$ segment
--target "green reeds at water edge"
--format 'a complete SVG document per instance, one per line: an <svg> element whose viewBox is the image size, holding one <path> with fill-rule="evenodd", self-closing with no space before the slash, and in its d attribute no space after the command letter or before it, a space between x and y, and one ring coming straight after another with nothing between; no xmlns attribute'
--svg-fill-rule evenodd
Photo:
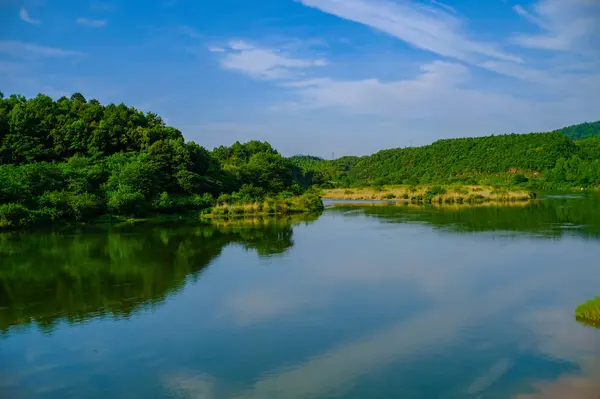
<svg viewBox="0 0 600 399"><path fill-rule="evenodd" d="M259 214L268 215L281 215L297 213L304 213L317 212L322 210L323 206L321 198L317 195L307 193L302 195L288 198L265 198L263 201L249 202L225 203L214 206L206 216L209 217L229 217L255 215Z"/></svg>
<svg viewBox="0 0 600 399"><path fill-rule="evenodd" d="M577 320L587 324L593 325L600 328L600 297L598 297L578 306L575 312L575 316Z"/></svg>

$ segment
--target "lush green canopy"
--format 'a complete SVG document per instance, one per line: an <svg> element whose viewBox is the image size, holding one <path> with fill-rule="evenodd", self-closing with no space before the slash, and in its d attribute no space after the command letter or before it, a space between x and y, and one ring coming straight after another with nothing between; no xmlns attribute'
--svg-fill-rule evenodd
<svg viewBox="0 0 600 399"><path fill-rule="evenodd" d="M596 137L576 142L559 132L547 133L515 134L470 138L440 140L430 145L414 148L403 148L384 150L369 156L359 157L346 157L329 161L307 156L292 157L292 161L306 173L313 183L325 186L352 186L390 184L453 183L527 184L542 187L596 186L600 184L600 138Z"/></svg>
<svg viewBox="0 0 600 399"><path fill-rule="evenodd" d="M215 197L223 193L230 193L243 189L245 198L254 199L283 192L300 193L303 189L302 175L289 159L283 157L268 144L256 141L215 149L212 153L194 142L186 142L179 130L168 126L156 114L143 112L121 104L102 105L96 100L88 101L77 92L69 98L63 97L55 101L44 94L30 99L15 95L6 98L0 97L0 227L14 227L67 219L87 220L107 213L136 216L154 213L177 213L189 210L201 210L212 205Z"/></svg>

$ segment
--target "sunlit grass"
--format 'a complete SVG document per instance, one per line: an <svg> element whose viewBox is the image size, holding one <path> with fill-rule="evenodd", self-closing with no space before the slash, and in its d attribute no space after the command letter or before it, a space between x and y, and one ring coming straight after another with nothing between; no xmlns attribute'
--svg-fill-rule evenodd
<svg viewBox="0 0 600 399"><path fill-rule="evenodd" d="M256 215L284 215L296 213L307 213L320 211L323 207L321 199L318 195L310 194L301 195L283 199L279 198L267 198L260 202L235 203L231 204L225 203L214 206L209 213L203 215L203 217L210 218L227 217L225 218L238 217L253 217Z"/></svg>
<svg viewBox="0 0 600 399"><path fill-rule="evenodd" d="M595 325L600 326L600 296L587 302L581 305L576 309L575 314L577 320L587 323Z"/></svg>
<svg viewBox="0 0 600 399"><path fill-rule="evenodd" d="M340 188L323 190L323 197L327 199L350 200L389 200L404 201L414 203L440 203L453 204L495 202L511 202L526 201L530 199L530 195L527 191L504 188L501 189L490 186L474 186L468 185L462 186L452 185L437 187L425 185L415 187L406 185L392 185L378 187ZM437 193L439 188L443 189L442 193ZM436 195L430 195L433 191Z"/></svg>

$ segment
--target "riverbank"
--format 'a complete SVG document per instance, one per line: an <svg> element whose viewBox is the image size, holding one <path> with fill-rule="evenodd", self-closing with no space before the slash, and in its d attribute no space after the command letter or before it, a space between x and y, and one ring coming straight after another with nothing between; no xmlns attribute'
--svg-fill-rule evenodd
<svg viewBox="0 0 600 399"><path fill-rule="evenodd" d="M580 305L575 312L576 319L584 323L600 327L600 297L598 297Z"/></svg>
<svg viewBox="0 0 600 399"><path fill-rule="evenodd" d="M323 204L320 196L312 191L301 195L284 198L273 198L269 197L256 201L244 200L222 202L217 201L212 206L201 209L177 212L162 213L158 212L149 212L143 216L107 214L88 220L32 218L30 214L23 212L23 216L8 218L0 213L0 231L21 230L33 228L64 228L81 227L93 225L110 225L115 226L145 224L160 224L174 222L204 223L209 224L225 220L246 218L254 220L268 218L274 218L297 214L311 214L318 213L323 210Z"/></svg>
<svg viewBox="0 0 600 399"><path fill-rule="evenodd" d="M491 202L525 202L537 196L524 190L470 185L466 186L425 186L391 185L388 186L327 189L322 192L323 199L342 200L385 200L414 203L426 203L467 204Z"/></svg>

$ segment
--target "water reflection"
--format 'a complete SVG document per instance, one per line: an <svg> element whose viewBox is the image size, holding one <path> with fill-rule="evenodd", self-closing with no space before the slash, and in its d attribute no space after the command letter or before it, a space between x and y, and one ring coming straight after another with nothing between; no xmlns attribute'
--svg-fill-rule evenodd
<svg viewBox="0 0 600 399"><path fill-rule="evenodd" d="M564 374L554 381L547 381L535 383L535 393L518 395L513 398L516 399L596 399L600 398L600 371L585 370L584 373L576 375Z"/></svg>
<svg viewBox="0 0 600 399"><path fill-rule="evenodd" d="M592 198L570 197L550 197L545 199L524 203L516 203L505 206L494 204L475 206L464 205L460 206L425 206L402 204L391 206L387 204L380 204L368 206L362 205L358 212L356 206L339 203L327 211L343 213L347 216L364 214L397 223L418 222L426 223L447 231L460 232L507 231L513 232L530 233L540 237L556 238L568 234L575 234L590 238L600 239L600 201Z"/></svg>
<svg viewBox="0 0 600 399"><path fill-rule="evenodd" d="M45 332L51 332L58 321L63 319L70 323L79 323L93 317L111 316L115 318L127 318L142 307L158 305L169 295L181 289L187 278L195 279L210 262L220 255L223 248L234 242L249 250L255 250L261 257L285 253L293 244L293 223L315 220L316 216L300 218L295 215L294 219L252 220L218 223L212 226L149 226L87 229L83 232L25 232L0 234L0 333L7 333L10 327L34 323Z"/></svg>
<svg viewBox="0 0 600 399"><path fill-rule="evenodd" d="M586 384L598 375L599 331L576 323L572 311L578 303L598 294L600 246L592 230L598 218L572 203L558 202L554 210L542 203L506 209L513 221L505 220L501 209L487 208L436 209L392 207L340 208L327 210L317 222L305 227L247 221L205 227L181 226L89 231L83 234L61 234L2 236L0 276L1 303L5 340L0 341L0 397L4 385L28 397L101 397L248 398L396 397L409 398L520 398L536 398L573 384ZM135 313L127 322L100 318L80 325L59 324L52 335L41 337L35 329L17 330L14 326L65 320L76 322L97 316L125 318ZM153 312L139 312L143 307L159 305Z"/></svg>

